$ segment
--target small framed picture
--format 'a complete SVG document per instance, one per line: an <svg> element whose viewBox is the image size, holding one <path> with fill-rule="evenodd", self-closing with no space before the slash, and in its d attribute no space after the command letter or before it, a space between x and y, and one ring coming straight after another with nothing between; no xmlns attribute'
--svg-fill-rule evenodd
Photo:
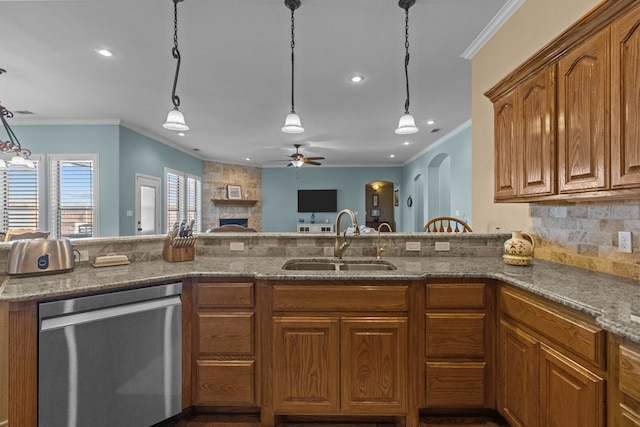
<svg viewBox="0 0 640 427"><path fill-rule="evenodd" d="M371 212L371 216L374 217L380 217L380 210L378 209L372 209Z"/></svg>
<svg viewBox="0 0 640 427"><path fill-rule="evenodd" d="M399 190L395 190L394 193L394 206L399 206Z"/></svg>
<svg viewBox="0 0 640 427"><path fill-rule="evenodd" d="M372 199L372 206L374 207L378 207L379 203L379 198L378 194L373 194Z"/></svg>
<svg viewBox="0 0 640 427"><path fill-rule="evenodd" d="M227 188L227 198L233 200L238 200L242 199L241 187L238 185L228 185Z"/></svg>

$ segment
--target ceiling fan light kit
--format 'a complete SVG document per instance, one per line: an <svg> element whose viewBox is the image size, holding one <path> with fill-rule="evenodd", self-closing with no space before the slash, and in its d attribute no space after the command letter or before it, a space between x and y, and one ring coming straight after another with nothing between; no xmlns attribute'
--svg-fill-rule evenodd
<svg viewBox="0 0 640 427"><path fill-rule="evenodd" d="M404 63L405 75L406 91L405 112L401 117L397 128L395 131L396 134L406 135L416 133L419 129L416 127L414 117L409 113L410 97L408 74L408 68L410 56L409 53L409 8L415 4L415 0L399 0L398 6L405 10L405 58Z"/></svg>
<svg viewBox="0 0 640 427"><path fill-rule="evenodd" d="M296 9L300 7L302 1L298 0L285 0L284 3L287 8L291 11L291 86L291 111L286 118L284 127L281 128L284 133L296 134L304 132L304 128L302 127L300 117L295 113L294 90L294 67L295 59L294 55L295 43L295 22L294 13Z"/></svg>
<svg viewBox="0 0 640 427"><path fill-rule="evenodd" d="M14 155L8 164L3 159L0 164L0 169L5 169L9 166L32 169L35 169L35 163L28 158L32 154L30 150L22 147L17 137L9 125L6 119L14 117L14 114L3 106L0 104L0 120L8 137L8 141L2 141L0 138L0 153L12 153ZM6 73L6 70L0 68L0 75Z"/></svg>
<svg viewBox="0 0 640 427"><path fill-rule="evenodd" d="M172 101L174 108L168 113L166 122L163 125L164 128L169 130L182 132L189 130L189 128L186 123L183 113L179 111L180 99L178 95L176 95L176 90L181 62L181 56L178 47L178 29L177 4L184 0L172 0L174 7L174 45L172 49L172 55L175 60L176 58L176 68L174 78L172 93Z"/></svg>

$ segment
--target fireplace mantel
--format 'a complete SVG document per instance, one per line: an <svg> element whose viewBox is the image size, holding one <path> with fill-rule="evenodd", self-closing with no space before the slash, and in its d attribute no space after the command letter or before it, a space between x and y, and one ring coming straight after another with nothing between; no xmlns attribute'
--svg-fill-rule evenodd
<svg viewBox="0 0 640 427"><path fill-rule="evenodd" d="M259 201L255 200L233 199L211 199L215 206L238 207L250 207L255 205Z"/></svg>

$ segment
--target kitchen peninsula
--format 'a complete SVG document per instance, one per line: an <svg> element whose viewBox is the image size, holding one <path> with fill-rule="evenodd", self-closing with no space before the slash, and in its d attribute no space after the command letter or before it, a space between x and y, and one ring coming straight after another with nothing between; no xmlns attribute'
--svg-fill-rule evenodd
<svg viewBox="0 0 640 427"><path fill-rule="evenodd" d="M332 257L333 236L290 233L227 233L220 235L200 235L195 261L171 263L162 260L163 236L76 240L75 247L88 250L91 258L110 253L127 254L132 264L98 269L82 263L69 273L25 278L7 277L0 290L0 426L36 427L37 404L37 308L39 302L181 281L183 310L182 408L205 410L243 410L260 412L262 425L274 425L290 416L359 418L366 415L409 426L417 425L419 414L497 410L514 425L533 413L562 417L547 396L569 390L558 378L587 379L562 401L564 413L586 413L576 426L613 426L620 419L633 419L637 410L635 382L640 344L640 326L633 310L640 305L640 290L637 281L538 260L525 267L504 264L500 249L507 234L429 235L422 233L390 233L382 238L388 249L384 258L396 268L382 271L306 271L281 269L290 259L325 260ZM357 237L345 254L344 261L374 262L377 238L374 234ZM548 366L548 374L522 380L529 366ZM444 253L434 251L435 241L449 241L451 251ZM516 399L517 393L531 393L540 392L540 399ZM406 251L406 242L420 242L420 252ZM529 353L513 352L523 342L529 345ZM513 362L524 368L514 382ZM244 251L231 251L231 242L243 244ZM535 401L550 407L518 407ZM293 370L314 365L313 374ZM6 244L0 250L6 257Z"/></svg>

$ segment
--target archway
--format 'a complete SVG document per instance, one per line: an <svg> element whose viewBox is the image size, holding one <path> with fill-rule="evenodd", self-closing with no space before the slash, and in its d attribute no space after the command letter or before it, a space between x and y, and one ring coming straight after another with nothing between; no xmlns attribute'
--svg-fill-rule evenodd
<svg viewBox="0 0 640 427"><path fill-rule="evenodd" d="M440 216L450 216L451 206L451 165L450 156L444 152L434 157L428 165L428 218L432 218Z"/></svg>
<svg viewBox="0 0 640 427"><path fill-rule="evenodd" d="M396 231L394 206L394 186L393 182L385 181L374 181L365 185L365 192L366 222L366 226L377 230L379 225L386 222L392 227L393 231Z"/></svg>

